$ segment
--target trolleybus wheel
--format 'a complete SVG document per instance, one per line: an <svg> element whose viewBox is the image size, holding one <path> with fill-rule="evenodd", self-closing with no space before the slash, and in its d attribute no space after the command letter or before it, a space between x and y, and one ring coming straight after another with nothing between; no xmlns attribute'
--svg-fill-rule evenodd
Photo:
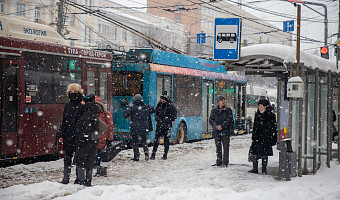
<svg viewBox="0 0 340 200"><path fill-rule="evenodd" d="M178 144L182 144L186 141L187 137L187 128L185 124L184 123L180 123L177 133L176 139L176 143Z"/></svg>

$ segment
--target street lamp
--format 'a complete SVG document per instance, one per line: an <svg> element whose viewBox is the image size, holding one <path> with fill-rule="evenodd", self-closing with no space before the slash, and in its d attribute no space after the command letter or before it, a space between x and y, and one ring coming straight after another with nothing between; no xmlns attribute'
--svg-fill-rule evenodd
<svg viewBox="0 0 340 200"><path fill-rule="evenodd" d="M189 26L188 32L188 36L187 51L190 56L191 50L190 48L191 44L191 30L192 26L204 20L207 20L207 18L200 18L200 19L196 21Z"/></svg>

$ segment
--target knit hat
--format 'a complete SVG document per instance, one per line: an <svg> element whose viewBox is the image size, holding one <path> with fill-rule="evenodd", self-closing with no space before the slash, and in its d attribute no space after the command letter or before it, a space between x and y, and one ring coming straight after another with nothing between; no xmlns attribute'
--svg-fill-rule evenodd
<svg viewBox="0 0 340 200"><path fill-rule="evenodd" d="M260 104L264 106L266 108L270 105L269 101L266 99L260 99L259 103L257 104L261 105Z"/></svg>
<svg viewBox="0 0 340 200"><path fill-rule="evenodd" d="M67 95L73 90L74 90L78 92L82 95L83 95L83 90L79 84L77 83L72 83L68 85L67 94Z"/></svg>
<svg viewBox="0 0 340 200"><path fill-rule="evenodd" d="M91 94L89 95L88 95L84 97L83 98L84 102L87 103L95 103L95 95Z"/></svg>
<svg viewBox="0 0 340 200"><path fill-rule="evenodd" d="M162 95L161 94L160 99L162 99L166 101L169 101L169 98L167 94L167 91L164 91Z"/></svg>
<svg viewBox="0 0 340 200"><path fill-rule="evenodd" d="M136 94L134 97L134 101L141 100L142 100L142 96L140 94Z"/></svg>
<svg viewBox="0 0 340 200"><path fill-rule="evenodd" d="M220 100L225 100L225 97L223 96L218 96L217 98L217 102L222 101Z"/></svg>

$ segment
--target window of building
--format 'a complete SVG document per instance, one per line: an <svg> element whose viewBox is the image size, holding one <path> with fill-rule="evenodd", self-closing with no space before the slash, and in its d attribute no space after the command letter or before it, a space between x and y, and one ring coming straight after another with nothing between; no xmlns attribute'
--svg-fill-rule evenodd
<svg viewBox="0 0 340 200"><path fill-rule="evenodd" d="M26 7L25 3L17 3L17 16L25 16L25 7Z"/></svg>
<svg viewBox="0 0 340 200"><path fill-rule="evenodd" d="M0 0L0 13L4 13L5 11L5 5L4 0Z"/></svg>
<svg viewBox="0 0 340 200"><path fill-rule="evenodd" d="M91 43L91 39L92 35L91 30L88 26L85 26L85 42L87 42Z"/></svg>
<svg viewBox="0 0 340 200"><path fill-rule="evenodd" d="M70 26L74 27L75 25L75 19L76 19L75 15L71 15L70 18Z"/></svg>
<svg viewBox="0 0 340 200"><path fill-rule="evenodd" d="M41 20L41 8L37 6L35 8L35 22L40 22Z"/></svg>
<svg viewBox="0 0 340 200"><path fill-rule="evenodd" d="M174 11L175 9L174 13L180 13L180 5L178 4L177 3L174 7Z"/></svg>
<svg viewBox="0 0 340 200"><path fill-rule="evenodd" d="M180 21L180 16L176 16L174 20L175 23L180 23L181 19Z"/></svg>
<svg viewBox="0 0 340 200"><path fill-rule="evenodd" d="M127 31L123 31L122 33L122 37L124 41L127 41Z"/></svg>

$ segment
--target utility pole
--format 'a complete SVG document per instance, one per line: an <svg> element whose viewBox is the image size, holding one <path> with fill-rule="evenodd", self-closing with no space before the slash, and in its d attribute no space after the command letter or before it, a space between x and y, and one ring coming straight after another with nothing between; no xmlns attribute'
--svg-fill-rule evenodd
<svg viewBox="0 0 340 200"><path fill-rule="evenodd" d="M339 5L338 12L338 30L337 37L337 41L339 41L340 37L340 2L338 2L338 7ZM339 45L336 45L337 54L336 55L336 68L339 69L338 66L339 68L339 62L338 64L340 57L339 59L340 52ZM340 159L340 154L339 157Z"/></svg>
<svg viewBox="0 0 340 200"><path fill-rule="evenodd" d="M327 6L324 4L320 3L312 2L297 0L282 0L280 1L285 1L298 4L302 4L308 8L314 11L323 16L324 16L324 47L328 47L328 41L327 43L328 34L328 23L327 10ZM318 6L322 6L324 9L324 15L308 6L308 4Z"/></svg>
<svg viewBox="0 0 340 200"><path fill-rule="evenodd" d="M296 76L300 76L300 32L301 26L300 28L301 24L301 5L298 4L297 7L297 32L296 49L296 59L297 63L296 72Z"/></svg>
<svg viewBox="0 0 340 200"><path fill-rule="evenodd" d="M60 0L58 3L58 12L57 27L57 31L63 38L64 36L63 37L64 24L64 9L63 11L64 5L64 0Z"/></svg>

